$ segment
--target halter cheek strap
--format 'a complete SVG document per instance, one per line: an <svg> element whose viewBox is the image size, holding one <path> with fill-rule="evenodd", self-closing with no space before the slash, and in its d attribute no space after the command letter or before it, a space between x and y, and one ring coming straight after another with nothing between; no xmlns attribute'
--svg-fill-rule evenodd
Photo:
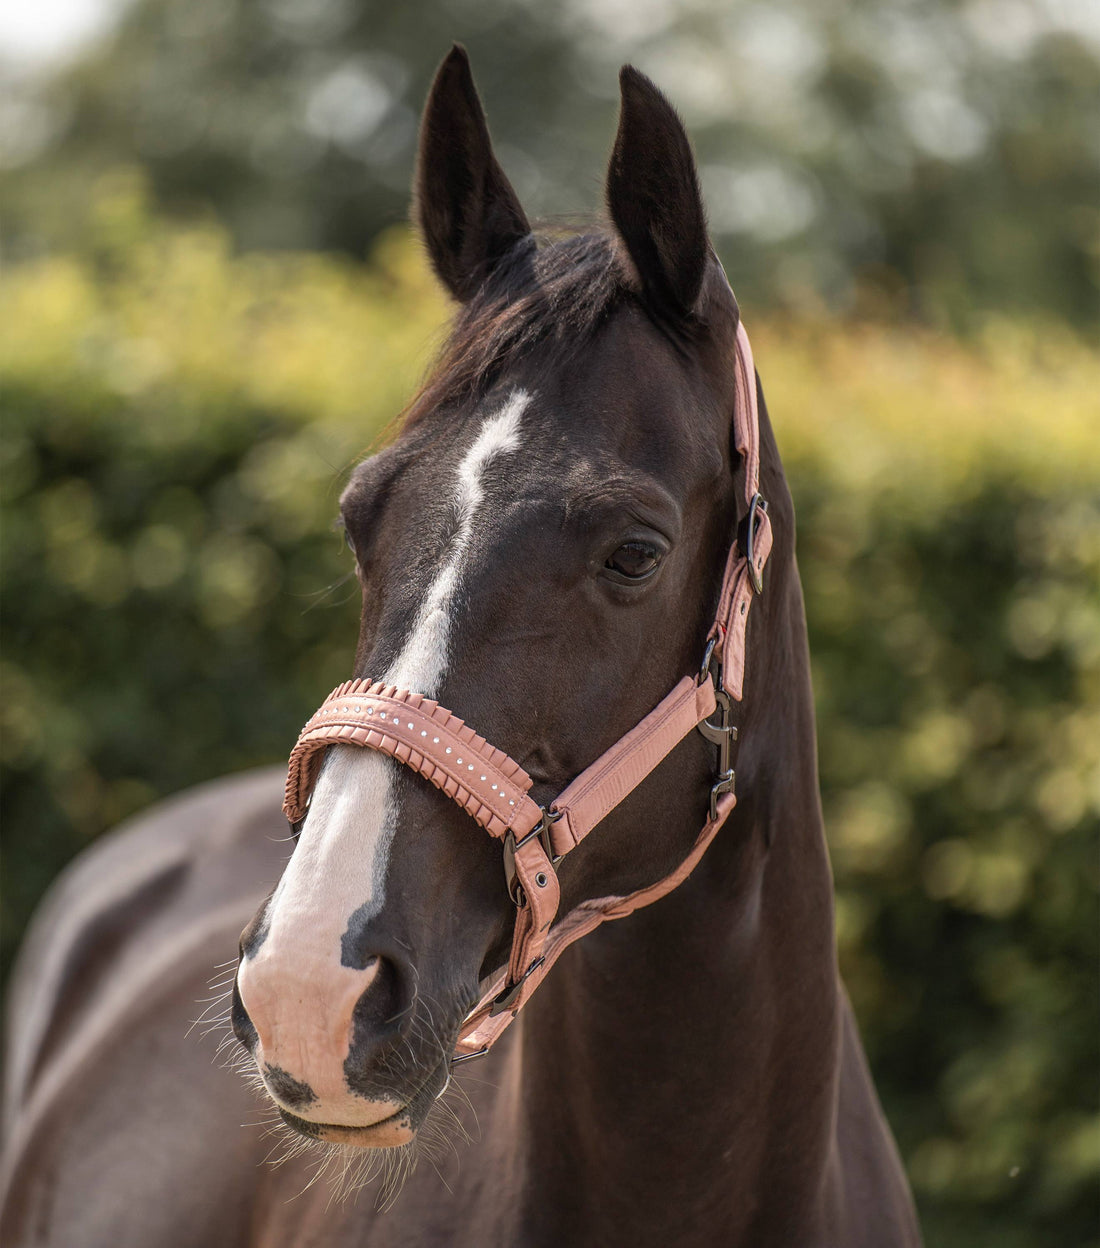
<svg viewBox="0 0 1100 1248"><path fill-rule="evenodd" d="M548 807L539 807L528 794L533 781L520 765L439 704L411 691L359 679L340 685L306 724L290 757L284 811L292 824L303 818L327 748L339 743L383 752L424 776L502 843L506 878L517 913L509 963L465 1020L457 1042L455 1063L486 1053L529 998L565 948L607 920L621 918L669 893L687 878L736 804L729 748L737 730L729 723L730 699L741 699L744 681L747 619L753 596L762 591L762 574L772 546L771 520L759 490L760 448L755 374L748 336L739 324L736 343L735 445L745 464L745 515L739 535L731 545L702 670L697 677L684 677L648 715L570 783ZM633 894L586 900L555 923L560 899L556 867L688 734L696 728L719 747L719 761L708 816L688 856L671 875Z"/></svg>

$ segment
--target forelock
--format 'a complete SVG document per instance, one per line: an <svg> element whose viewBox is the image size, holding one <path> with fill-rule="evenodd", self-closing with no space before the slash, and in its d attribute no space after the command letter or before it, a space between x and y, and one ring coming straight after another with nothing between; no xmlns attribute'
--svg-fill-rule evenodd
<svg viewBox="0 0 1100 1248"><path fill-rule="evenodd" d="M582 232L547 234L520 244L499 266L489 281L458 313L450 336L429 379L407 409L405 427L445 404L480 399L508 368L537 346L545 351L548 366L563 366L589 343L614 310L630 293L615 237L606 231L590 228Z"/></svg>

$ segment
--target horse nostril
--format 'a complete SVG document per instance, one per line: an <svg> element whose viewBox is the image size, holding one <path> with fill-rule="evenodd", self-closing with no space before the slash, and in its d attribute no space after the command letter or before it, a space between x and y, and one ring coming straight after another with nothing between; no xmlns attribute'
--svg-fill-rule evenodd
<svg viewBox="0 0 1100 1248"><path fill-rule="evenodd" d="M382 1099L392 1095L392 1082L394 1075L404 1070L405 1063L399 1060L396 1068L391 1067L394 1053L401 1048L402 1040L414 1018L413 976L397 963L379 955L375 958L376 973L357 1001L352 1012L348 1051L343 1068L349 1090L370 1099Z"/></svg>
<svg viewBox="0 0 1100 1248"><path fill-rule="evenodd" d="M376 1040L393 1031L398 1029L412 1002L411 982L406 985L406 980L392 960L379 955L374 958L375 970L373 978L356 1002L352 1015L352 1047L364 1041Z"/></svg>
<svg viewBox="0 0 1100 1248"><path fill-rule="evenodd" d="M256 1029L245 1008L235 980L233 987L231 1001L230 1020L233 1033L241 1044L252 1053L258 1038Z"/></svg>
<svg viewBox="0 0 1100 1248"><path fill-rule="evenodd" d="M387 1063L401 1044L413 1017L415 970L404 958L368 952L360 966L349 966L338 957L303 957L299 949L269 939L255 957L244 959L239 967L232 1014L236 1033L262 1071L269 1091L283 1107L300 1113L272 1080L284 1076L311 1094L308 1115L335 1113L349 1094L388 1104L392 1099L393 1074Z"/></svg>

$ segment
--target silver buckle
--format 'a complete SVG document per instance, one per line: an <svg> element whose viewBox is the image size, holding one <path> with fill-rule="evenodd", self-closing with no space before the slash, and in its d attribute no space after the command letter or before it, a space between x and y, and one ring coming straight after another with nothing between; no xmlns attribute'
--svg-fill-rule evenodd
<svg viewBox="0 0 1100 1248"><path fill-rule="evenodd" d="M754 549L756 526L758 512L768 512L768 503L758 491L753 497L751 501L747 519L745 546L750 578L756 595L760 595L763 590L762 572L756 568Z"/></svg>
<svg viewBox="0 0 1100 1248"><path fill-rule="evenodd" d="M545 956L540 956L533 961L515 983L506 985L491 1003L489 1013L491 1017L511 1009L524 984L530 976L544 964Z"/></svg>
<svg viewBox="0 0 1100 1248"><path fill-rule="evenodd" d="M551 826L563 817L563 812L542 807L540 822L527 834L517 842L511 829L506 833L503 843L503 858L505 877L510 898L519 909L526 903L515 866L515 856L518 850L534 838L538 837L549 860L552 868L556 868L562 856L553 854L550 832Z"/></svg>

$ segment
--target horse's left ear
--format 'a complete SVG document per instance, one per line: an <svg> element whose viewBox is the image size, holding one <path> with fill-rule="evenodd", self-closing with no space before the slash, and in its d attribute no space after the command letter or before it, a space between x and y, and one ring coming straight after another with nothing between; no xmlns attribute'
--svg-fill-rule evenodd
<svg viewBox="0 0 1100 1248"><path fill-rule="evenodd" d="M415 186L415 216L435 270L450 292L461 302L469 301L504 256L530 234L530 225L514 191L493 153L485 116L475 87L466 50L456 43L438 69L430 91L421 126Z"/></svg>
<svg viewBox="0 0 1100 1248"><path fill-rule="evenodd" d="M620 72L621 110L618 131L608 171L607 200L610 214L640 277L646 297L663 313L683 317L691 312L699 296L710 251L704 211L693 154L683 124L671 104L651 80L628 64Z"/></svg>

